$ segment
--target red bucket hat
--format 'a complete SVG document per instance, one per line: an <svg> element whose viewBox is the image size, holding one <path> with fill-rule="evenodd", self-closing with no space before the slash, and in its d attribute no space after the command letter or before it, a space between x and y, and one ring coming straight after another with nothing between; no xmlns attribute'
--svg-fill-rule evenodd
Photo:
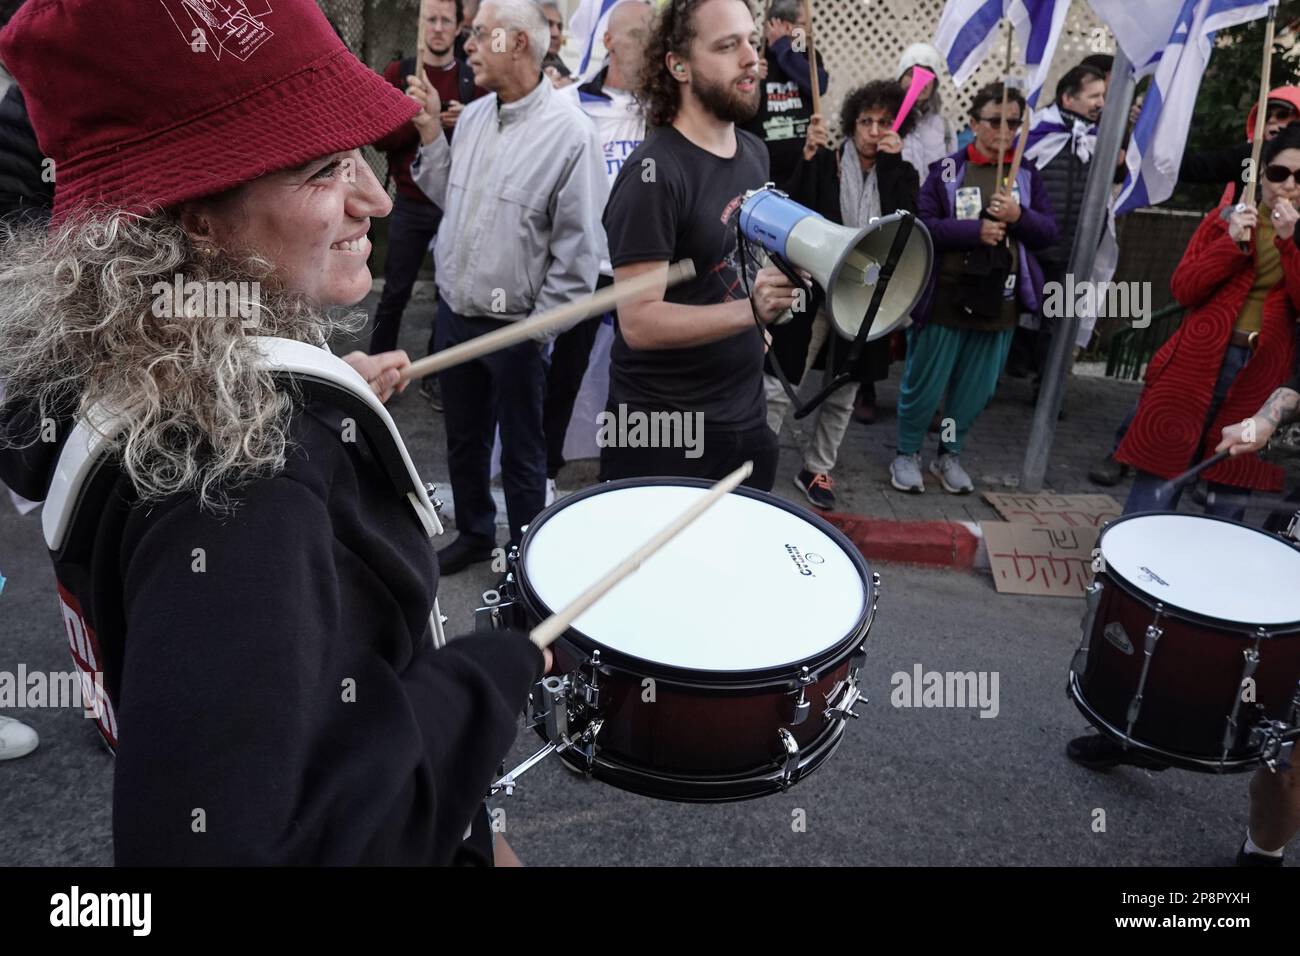
<svg viewBox="0 0 1300 956"><path fill-rule="evenodd" d="M56 222L83 204L95 203L142 213L223 191L263 175L373 142L413 118L419 106L348 52L313 0L28 0L0 34L0 58L21 87L41 150L54 161Z"/></svg>

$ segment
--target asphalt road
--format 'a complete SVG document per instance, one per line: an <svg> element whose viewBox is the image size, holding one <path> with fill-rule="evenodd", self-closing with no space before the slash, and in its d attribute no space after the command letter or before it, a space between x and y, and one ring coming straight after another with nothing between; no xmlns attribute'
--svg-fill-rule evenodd
<svg viewBox="0 0 1300 956"><path fill-rule="evenodd" d="M1087 727L1063 692L1067 663L1076 644L1080 602L998 595L985 575L882 566L883 591L863 674L869 699L837 752L822 768L785 794L725 805L676 804L637 796L573 775L552 758L526 774L514 796L495 799L507 837L526 863L550 865L1070 865L1221 864L1229 862L1245 828L1245 778L1121 769L1100 775L1072 766L1063 756L1064 741ZM109 864L112 760L99 746L91 725L73 710L5 711L38 727L43 745L29 757L0 764L0 866ZM0 600L0 670L66 669L66 654L36 514L20 519L7 512L0 520L0 571L9 578ZM998 716L981 719L975 709L903 708L891 705L891 676L919 664L926 670L998 673ZM494 576L481 566L445 581L441 600L455 630L468 630L479 592ZM520 760L538 746L531 732L519 736L510 759ZM1098 809L1105 811L1105 832L1094 832Z"/></svg>
<svg viewBox="0 0 1300 956"><path fill-rule="evenodd" d="M987 575L882 566L883 592L864 670L867 703L828 763L787 793L729 805L690 805L651 800L573 775L551 758L527 774L514 796L495 800L507 837L526 863L560 865L1123 865L1229 864L1245 830L1246 776L1215 777L1173 770L1156 774L1127 767L1099 775L1074 766L1064 756L1065 741L1088 728L1063 691L1083 602L998 595ZM42 735L41 748L26 758L0 763L0 865L109 865L112 760L78 710L3 711L32 723ZM20 518L0 499L0 576L8 578L0 595L0 671L67 671L69 663L48 557L41 541L39 512ZM974 709L902 708L891 705L891 676L920 664L924 670L997 673L998 716L982 719ZM446 484L442 422L412 393L392 409L416 462L433 480ZM452 633L468 632L479 595L497 576L484 565L443 581L441 599ZM593 468L579 463L561 474L561 487L576 488L593 480ZM516 763L539 745L531 731L518 737L509 761ZM410 324L402 342L416 355L428 328ZM798 467L788 447L782 464Z"/></svg>

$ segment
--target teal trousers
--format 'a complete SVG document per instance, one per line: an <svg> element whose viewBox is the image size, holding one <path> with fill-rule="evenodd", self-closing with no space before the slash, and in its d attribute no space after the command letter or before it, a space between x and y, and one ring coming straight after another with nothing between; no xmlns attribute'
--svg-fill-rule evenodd
<svg viewBox="0 0 1300 956"><path fill-rule="evenodd" d="M940 402L944 401L945 417L940 429L940 444L943 451L959 455L966 434L993 395L1014 334L1014 328L1003 331L966 330L928 324L918 329L914 326L908 330L908 351L898 399L898 453L912 454L920 451L930 422Z"/></svg>

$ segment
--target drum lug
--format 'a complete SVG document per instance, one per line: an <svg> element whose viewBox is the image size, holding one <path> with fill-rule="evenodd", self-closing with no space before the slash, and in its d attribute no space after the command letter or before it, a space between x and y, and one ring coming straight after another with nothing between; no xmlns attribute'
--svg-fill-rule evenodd
<svg viewBox="0 0 1300 956"><path fill-rule="evenodd" d="M1243 651L1243 667L1234 698L1232 709L1226 721L1222 745L1221 762L1226 761L1238 729L1238 717L1243 700L1243 687L1246 681L1251 678L1258 666L1260 658L1259 647L1268 633L1262 628L1257 628L1254 646Z"/></svg>
<svg viewBox="0 0 1300 956"><path fill-rule="evenodd" d="M502 594L494 589L488 589L481 594L484 605L474 610L474 631L487 631L498 630L509 627L516 607L515 602L504 599Z"/></svg>
<svg viewBox="0 0 1300 956"><path fill-rule="evenodd" d="M1127 726L1125 734L1126 742L1124 746L1127 750L1127 740L1132 738L1132 732L1142 706L1144 691L1152 658L1157 644L1163 633L1163 629L1157 625L1164 612L1164 604L1157 603L1153 622L1146 628L1143 663L1136 692L1130 703L1127 713Z"/></svg>
<svg viewBox="0 0 1300 956"><path fill-rule="evenodd" d="M783 754L781 771L782 775L780 783L782 791L788 790L794 781L794 776L797 771L800 753L799 745L793 734L787 728L778 728L778 735L782 746Z"/></svg>
<svg viewBox="0 0 1300 956"><path fill-rule="evenodd" d="M845 721L849 718L857 719L861 716L852 708L860 701L864 703L868 702L866 697L861 691L855 679L851 677L842 682L842 691L837 702L828 708L824 713L825 719Z"/></svg>
<svg viewBox="0 0 1300 956"><path fill-rule="evenodd" d="M1082 676L1090 646L1090 641L1104 586L1100 580L1095 580L1085 588L1085 612L1081 622L1082 637L1080 646L1076 651L1071 664L1071 671L1077 675Z"/></svg>
<svg viewBox="0 0 1300 956"><path fill-rule="evenodd" d="M1248 741L1250 748L1259 750L1262 762L1272 772L1292 769L1291 760L1296 740L1300 735L1300 728L1290 727L1280 721L1263 721L1252 729Z"/></svg>
<svg viewBox="0 0 1300 956"><path fill-rule="evenodd" d="M440 519L444 505L443 501L436 496L437 488L436 484L430 482L426 482L424 487L434 509Z"/></svg>
<svg viewBox="0 0 1300 956"><path fill-rule="evenodd" d="M597 718L584 727L581 733L572 738L565 738L557 748L555 752L573 751L583 757L586 765L584 771L590 775L593 767L597 750L597 743L596 739L603 726L603 718Z"/></svg>
<svg viewBox="0 0 1300 956"><path fill-rule="evenodd" d="M593 711L599 709L600 703L599 670L601 665L599 649L592 651L592 656L588 666L590 670L590 677L580 669L575 674L571 683L571 696L577 700L581 705Z"/></svg>
<svg viewBox="0 0 1300 956"><path fill-rule="evenodd" d="M797 679L798 697L794 705L790 725L799 725L805 721L811 709L811 702L806 699L806 688L815 682L815 678L810 675L809 670L806 666L800 668L800 674Z"/></svg>

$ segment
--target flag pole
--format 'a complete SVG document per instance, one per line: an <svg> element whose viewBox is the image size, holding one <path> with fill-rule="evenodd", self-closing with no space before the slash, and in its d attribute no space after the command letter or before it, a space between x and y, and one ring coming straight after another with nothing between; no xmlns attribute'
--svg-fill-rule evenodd
<svg viewBox="0 0 1300 956"><path fill-rule="evenodd" d="M812 105L812 113L820 114L821 106L818 75L817 73L814 41L811 0L803 0L803 7L807 24L807 53L809 62L810 82Z"/></svg>
<svg viewBox="0 0 1300 956"><path fill-rule="evenodd" d="M1078 231L1067 272L1078 279L1091 280L1107 215L1111 187L1136 86L1131 66L1121 46L1117 45L1110 83L1104 104L1102 119L1080 208ZM1019 486L1024 492L1037 493L1043 488L1055 427L1063 396L1065 377L1081 320L1074 309L1067 309L1070 315L1057 318L1032 424Z"/></svg>
<svg viewBox="0 0 1300 956"><path fill-rule="evenodd" d="M1269 6L1265 28L1261 77L1252 147L1250 173L1241 201L1246 208L1254 208L1256 204L1256 193L1263 140L1266 122L1267 104L1271 81L1271 61L1274 37L1275 19L1277 6ZM1248 228L1243 230L1243 238L1237 243L1243 252L1248 251L1253 231Z"/></svg>
<svg viewBox="0 0 1300 956"><path fill-rule="evenodd" d="M1013 49L1013 27L1009 18L1007 24L1007 42L1005 66L1001 104L1000 134L1005 125L1005 120L1011 76ZM999 189L1006 185L1003 178L1004 164L1004 151L999 149L996 184Z"/></svg>

